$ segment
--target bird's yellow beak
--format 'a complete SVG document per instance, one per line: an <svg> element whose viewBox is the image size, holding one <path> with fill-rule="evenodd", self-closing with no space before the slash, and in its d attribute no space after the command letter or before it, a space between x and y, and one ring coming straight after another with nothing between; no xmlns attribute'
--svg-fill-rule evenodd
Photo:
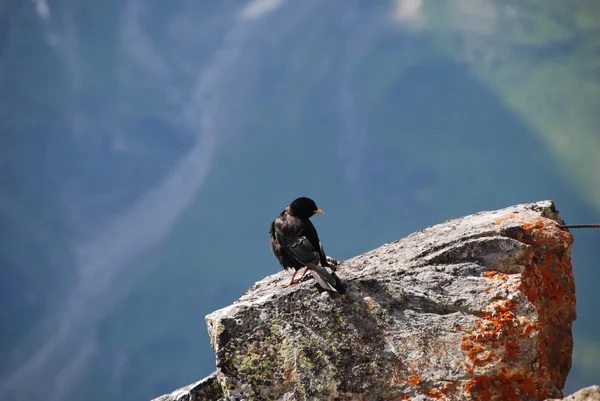
<svg viewBox="0 0 600 401"><path fill-rule="evenodd" d="M325 212L319 208L316 210L314 210L314 213L325 214Z"/></svg>

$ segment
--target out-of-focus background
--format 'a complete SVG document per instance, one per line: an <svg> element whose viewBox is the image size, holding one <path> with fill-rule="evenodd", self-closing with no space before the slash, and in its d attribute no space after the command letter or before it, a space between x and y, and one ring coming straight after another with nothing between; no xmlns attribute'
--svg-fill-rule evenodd
<svg viewBox="0 0 600 401"><path fill-rule="evenodd" d="M148 400L204 377L215 368L203 316L232 302L256 281L281 269L268 249L268 225L295 196L311 196L327 214L314 219L328 254L343 260L427 226L470 213L552 198L568 223L600 222L600 3L596 0L418 0L356 1L346 0L152 1L5 0L0 6L0 395L2 401ZM578 302L573 367L565 392L600 381L599 257L600 230L577 230L573 256Z"/></svg>

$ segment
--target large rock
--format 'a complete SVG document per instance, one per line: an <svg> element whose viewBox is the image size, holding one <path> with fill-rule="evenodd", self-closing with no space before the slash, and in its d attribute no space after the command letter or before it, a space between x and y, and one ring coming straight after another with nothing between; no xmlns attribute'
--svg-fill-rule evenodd
<svg viewBox="0 0 600 401"><path fill-rule="evenodd" d="M312 279L285 289L280 286L290 277L283 271L254 284L236 303L206 316L212 346L217 356L217 373L207 379L210 383L192 385L196 392L209 387L219 393L211 398L189 395L166 396L160 400L389 400L541 400L551 397L562 397L562 389L571 366L572 337L571 325L575 317L575 294L570 255L573 238L567 230L558 227L562 222L551 201L543 201L469 216L433 226L344 262L337 269L348 290L346 295L332 298L326 293L319 293Z"/></svg>

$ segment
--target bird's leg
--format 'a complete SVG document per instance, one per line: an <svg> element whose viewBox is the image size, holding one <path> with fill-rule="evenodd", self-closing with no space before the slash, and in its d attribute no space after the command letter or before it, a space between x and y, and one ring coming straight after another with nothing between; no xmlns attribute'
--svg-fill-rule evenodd
<svg viewBox="0 0 600 401"><path fill-rule="evenodd" d="M298 271L299 270L295 270L295 271L292 277L290 282L288 284L284 284L283 287L284 288L286 288L293 284L294 280L295 277Z"/></svg>
<svg viewBox="0 0 600 401"><path fill-rule="evenodd" d="M305 268L305 269L303 273L299 279L298 281L301 281L308 271L309 270L308 266L306 267Z"/></svg>

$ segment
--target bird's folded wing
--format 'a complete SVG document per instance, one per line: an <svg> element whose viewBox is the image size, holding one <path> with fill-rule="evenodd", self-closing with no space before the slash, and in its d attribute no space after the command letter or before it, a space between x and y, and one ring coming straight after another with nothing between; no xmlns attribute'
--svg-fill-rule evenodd
<svg viewBox="0 0 600 401"><path fill-rule="evenodd" d="M333 291L337 291L335 288L337 281L328 268L320 265L320 256L318 252L306 237L298 237L296 241L290 243L286 248L289 253L302 264L306 266L316 274L312 274L322 287Z"/></svg>
<svg viewBox="0 0 600 401"><path fill-rule="evenodd" d="M318 252L306 237L297 237L294 241L289 243L286 247L290 254L300 262L304 265L313 264L318 264L320 260L320 257Z"/></svg>

